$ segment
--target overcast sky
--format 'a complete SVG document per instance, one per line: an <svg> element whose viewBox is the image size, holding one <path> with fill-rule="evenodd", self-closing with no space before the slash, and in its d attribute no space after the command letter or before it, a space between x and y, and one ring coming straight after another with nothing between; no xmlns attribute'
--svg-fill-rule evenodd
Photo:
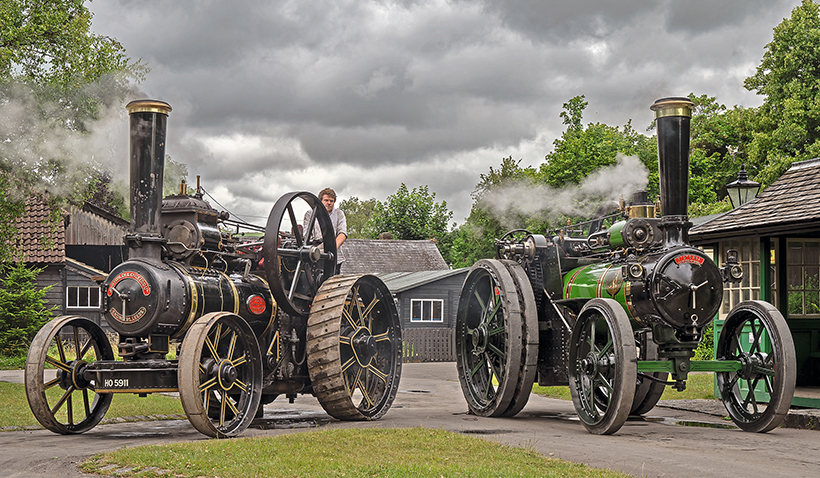
<svg viewBox="0 0 820 478"><path fill-rule="evenodd" d="M483 174L510 154L524 166L541 164L562 131L562 103L579 94L589 102L583 121L621 126L631 119L639 132L653 120L649 105L661 97L706 94L727 105L759 106L763 99L743 87L743 80L755 71L775 28L800 0L648 0L322 1L224 1L100 0L87 4L94 14L92 31L120 40L131 59L142 59L152 70L140 87L146 97L170 102L167 154L188 166L191 183L200 174L205 188L230 211L262 225L275 201L287 191L335 188L340 200L352 197L384 199L404 183L410 188L426 185L455 212L453 220L461 224L469 213L472 191Z"/></svg>

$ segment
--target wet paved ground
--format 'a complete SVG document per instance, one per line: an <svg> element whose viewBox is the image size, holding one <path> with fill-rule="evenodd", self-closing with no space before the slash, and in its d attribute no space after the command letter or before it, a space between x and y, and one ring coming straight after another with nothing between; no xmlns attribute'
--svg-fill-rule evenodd
<svg viewBox="0 0 820 478"><path fill-rule="evenodd" d="M265 418L246 431L244 436L269 436L317 428L368 428L417 427L442 428L516 446L531 448L546 456L556 457L597 467L617 469L637 476L690 477L817 477L820 473L820 437L817 431L781 428L766 434L744 433L723 419L719 408L712 414L659 406L647 414L646 419L628 421L614 436L599 436L588 434L576 417L571 402L531 396L528 405L514 418L493 419L467 415L454 363L404 364L400 389L393 407L382 420L374 422L340 422L327 416L313 397L301 395L294 404L276 401L266 407ZM101 425L78 437L59 436L44 430L0 432L0 477L80 477L75 465L96 453L113 450L125 446L182 441L205 440L185 419Z"/></svg>

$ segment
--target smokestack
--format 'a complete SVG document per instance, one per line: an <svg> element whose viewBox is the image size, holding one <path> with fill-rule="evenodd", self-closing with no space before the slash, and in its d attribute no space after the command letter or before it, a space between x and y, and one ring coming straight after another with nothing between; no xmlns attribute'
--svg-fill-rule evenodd
<svg viewBox="0 0 820 478"><path fill-rule="evenodd" d="M130 118L130 196L131 231L125 238L129 248L129 259L142 258L159 261L161 257L161 245L163 241L161 227L161 216L165 147L166 126L168 115L172 108L168 103L155 100L135 100L126 105Z"/></svg>
<svg viewBox="0 0 820 478"><path fill-rule="evenodd" d="M688 221L688 195L689 143L691 112L694 105L687 97L671 97L657 100L651 107L655 114L657 129L662 220L660 226L665 232L667 244L688 242L688 230L691 225Z"/></svg>

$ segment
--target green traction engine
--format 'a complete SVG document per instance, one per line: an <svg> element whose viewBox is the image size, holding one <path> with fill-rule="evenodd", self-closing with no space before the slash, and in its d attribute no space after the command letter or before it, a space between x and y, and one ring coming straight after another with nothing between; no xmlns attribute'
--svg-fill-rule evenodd
<svg viewBox="0 0 820 478"><path fill-rule="evenodd" d="M57 317L40 330L33 341L26 361L25 382L28 401L35 418L46 428L61 435L86 432L101 422L115 394L179 393L182 407L194 428L211 437L232 437L241 434L263 411L263 406L280 396L292 401L300 394L314 394L327 413L341 420L375 420L387 413L397 393L401 368L401 329L394 301L384 282L372 275L337 275L335 234L327 211L316 196L307 192L289 192L276 202L263 229L234 219L204 202L200 184L191 196L183 182L178 193L162 199L166 125L171 106L162 101L140 100L127 104L130 119L131 227L124 239L129 249L128 260L114 268L102 285L102 310L112 335L90 318L73 315Z"/></svg>
<svg viewBox="0 0 820 478"><path fill-rule="evenodd" d="M647 201L646 192L636 193L629 205L622 203L615 213L539 235L525 230L511 231L496 241L498 259L478 261L470 270L462 287L456 321L456 355L461 388L472 414L490 417L512 417L524 408L535 380L542 386L568 385L581 423L593 434L612 434L619 430L630 415L644 415L656 405L667 385L683 391L689 372L715 372L720 396L731 418L743 431L766 432L780 425L788 411L794 391L796 365L793 341L785 320L775 307L763 301L745 301L730 311L716 343L716 360L693 361L695 350L722 303L723 282L739 282L743 274L735 252L729 250L722 267L688 242L688 180L689 126L693 104L686 98L665 98L654 102L658 135L661 217L655 217L657 207Z"/></svg>

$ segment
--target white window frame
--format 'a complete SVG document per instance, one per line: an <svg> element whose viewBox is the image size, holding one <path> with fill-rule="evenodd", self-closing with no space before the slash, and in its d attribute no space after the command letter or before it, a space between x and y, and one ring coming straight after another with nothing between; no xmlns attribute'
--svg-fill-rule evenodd
<svg viewBox="0 0 820 478"><path fill-rule="evenodd" d="M444 299L411 299L410 310L410 321L417 323L440 323L444 322ZM421 311L421 315L417 317L414 314L416 303L420 303ZM429 306L430 319L425 320L424 317L425 306ZM433 316L435 309L434 304L438 304L439 310L439 317L437 318Z"/></svg>
<svg viewBox="0 0 820 478"><path fill-rule="evenodd" d="M101 306L101 288L98 286L66 286L66 309L99 309ZM85 302L86 305L80 305L82 302L80 297L84 296ZM72 298L74 299L74 305L72 305ZM95 299L96 304L92 303Z"/></svg>

